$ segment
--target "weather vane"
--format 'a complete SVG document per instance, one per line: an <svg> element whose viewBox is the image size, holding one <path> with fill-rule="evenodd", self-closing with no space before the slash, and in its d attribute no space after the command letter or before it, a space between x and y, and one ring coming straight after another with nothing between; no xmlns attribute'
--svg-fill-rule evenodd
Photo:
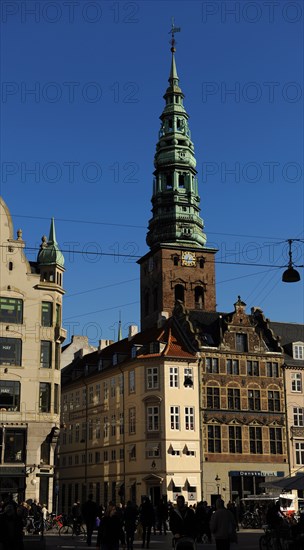
<svg viewBox="0 0 304 550"><path fill-rule="evenodd" d="M170 35L171 33L171 38L170 42L171 46L171 52L175 52L175 44L176 46L175 33L182 31L180 27L175 27L174 20L173 16L172 19L171 29L169 32Z"/></svg>

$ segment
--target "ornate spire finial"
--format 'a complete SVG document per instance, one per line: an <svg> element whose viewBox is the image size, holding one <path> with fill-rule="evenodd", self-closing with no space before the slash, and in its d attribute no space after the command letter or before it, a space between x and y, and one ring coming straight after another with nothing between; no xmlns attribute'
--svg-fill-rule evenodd
<svg viewBox="0 0 304 550"><path fill-rule="evenodd" d="M170 42L171 46L171 51L173 54L176 50L175 45L176 45L175 34L176 32L180 32L181 30L181 28L179 27L175 27L174 21L174 17L172 17L171 29L169 32L170 35L171 33L171 38Z"/></svg>

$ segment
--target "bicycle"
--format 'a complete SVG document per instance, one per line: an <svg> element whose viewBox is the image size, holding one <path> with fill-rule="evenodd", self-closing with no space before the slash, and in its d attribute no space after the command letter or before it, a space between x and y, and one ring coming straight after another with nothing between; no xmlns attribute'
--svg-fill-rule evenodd
<svg viewBox="0 0 304 550"><path fill-rule="evenodd" d="M85 527L83 525L79 524L76 525L72 523L68 523L70 524L63 525L59 530L59 534L60 536L64 535L75 536L80 538L80 540L86 540L86 535L87 535Z"/></svg>

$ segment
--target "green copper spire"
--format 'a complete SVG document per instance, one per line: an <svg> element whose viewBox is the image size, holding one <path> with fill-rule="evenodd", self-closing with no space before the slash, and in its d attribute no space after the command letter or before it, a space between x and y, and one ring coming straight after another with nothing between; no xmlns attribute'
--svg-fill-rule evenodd
<svg viewBox="0 0 304 550"><path fill-rule="evenodd" d="M149 222L149 227L147 237L147 244L151 249L160 245L173 245L189 247L201 247L206 245L206 236L203 231L203 221L200 216L200 198L198 194L198 187L194 146L191 140L191 135L188 123L188 115L183 104L184 96L180 88L175 59L175 44L174 33L180 31L172 23L172 30L171 51L172 55L169 80L169 85L164 96L166 103L162 115L160 116L161 124L154 162L155 169L152 202L152 217Z"/></svg>
<svg viewBox="0 0 304 550"><path fill-rule="evenodd" d="M52 218L50 228L49 237L48 241L45 235L42 239L42 243L38 254L37 261L40 265L58 265L62 267L64 266L64 257L59 248L56 239L55 225L54 218Z"/></svg>

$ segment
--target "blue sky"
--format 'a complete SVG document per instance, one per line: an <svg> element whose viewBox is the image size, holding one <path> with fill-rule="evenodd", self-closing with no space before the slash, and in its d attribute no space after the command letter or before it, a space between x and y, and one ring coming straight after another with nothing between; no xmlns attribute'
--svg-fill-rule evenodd
<svg viewBox="0 0 304 550"><path fill-rule="evenodd" d="M304 11L302 2L154 1L119 2L105 1L3 2L1 6L1 114L1 193L12 214L15 231L21 226L27 246L37 248L43 234L48 233L51 216L55 216L57 237L66 259L64 318L69 337L74 333L88 335L92 343L101 338L116 338L120 311L124 336L130 323L139 324L139 270L136 259L147 252L145 240L151 205L153 161L170 64L170 31L172 15L178 28L176 61L195 147L202 211L209 246L217 246L217 310L231 311L238 295L251 307L259 305L270 320L303 323L303 268L301 283L287 285L281 282L282 267L288 260L286 239L303 239L303 27ZM303 244L297 240L293 244L295 264L303 266ZM28 258L34 260L37 252L28 250Z"/></svg>

